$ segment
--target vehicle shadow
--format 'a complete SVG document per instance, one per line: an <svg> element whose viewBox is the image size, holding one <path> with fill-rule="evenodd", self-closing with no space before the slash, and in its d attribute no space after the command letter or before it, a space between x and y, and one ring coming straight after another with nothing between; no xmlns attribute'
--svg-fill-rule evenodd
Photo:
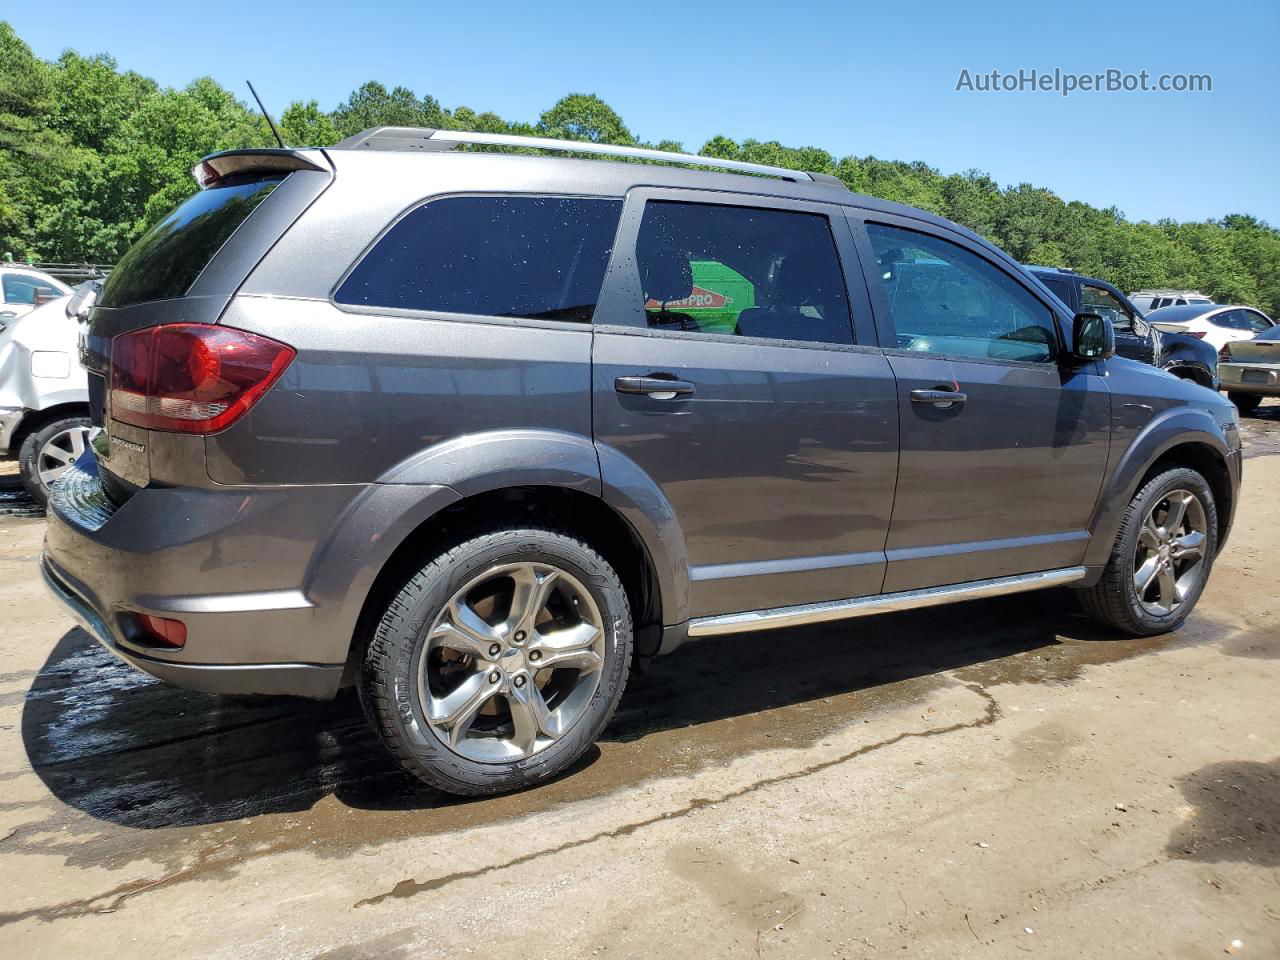
<svg viewBox="0 0 1280 960"><path fill-rule="evenodd" d="M62 636L25 695L21 734L33 770L58 800L97 819L135 828L160 828L221 823L255 814L303 812L331 793L347 807L371 810L421 810L467 803L431 791L398 768L368 729L352 690L328 704L293 699L213 696L162 685L119 662L77 628ZM1149 652L1168 640L1122 640L1084 621L1065 592L1047 592L799 629L695 642L633 675L624 699L601 741L620 747L659 734L803 704L805 717L768 713L786 741L796 746L910 693L892 685L919 678L922 690L954 680L941 674L960 670L959 679L983 684L1069 680L1082 666ZM714 750L727 756L778 744L743 719L715 733ZM663 772L663 756L645 758L628 746L627 773L585 779L590 794ZM578 773L600 758L598 748L576 766Z"/></svg>

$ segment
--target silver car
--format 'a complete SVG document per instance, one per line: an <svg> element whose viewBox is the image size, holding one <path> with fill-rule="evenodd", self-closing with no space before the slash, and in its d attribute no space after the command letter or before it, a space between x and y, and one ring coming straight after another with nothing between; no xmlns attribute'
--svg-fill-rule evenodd
<svg viewBox="0 0 1280 960"><path fill-rule="evenodd" d="M1243 416L1252 413L1266 396L1280 396L1280 326L1274 326L1251 340L1238 341L1225 345L1221 351L1218 369L1222 386Z"/></svg>

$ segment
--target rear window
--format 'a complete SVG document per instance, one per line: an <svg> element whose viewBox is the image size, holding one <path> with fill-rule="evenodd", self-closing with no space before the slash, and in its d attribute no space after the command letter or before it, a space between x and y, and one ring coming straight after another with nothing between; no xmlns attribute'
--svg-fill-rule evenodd
<svg viewBox="0 0 1280 960"><path fill-rule="evenodd" d="M347 305L490 316L589 322L593 316L612 247L622 204L621 200L571 197L449 197L424 204L397 221L362 259L333 295L336 302Z"/></svg>
<svg viewBox="0 0 1280 960"><path fill-rule="evenodd" d="M104 289L101 304L107 307L119 307L142 302L179 297L184 295L226 241L264 199L280 184L283 176L213 187L198 192L153 227L126 253L111 273Z"/></svg>

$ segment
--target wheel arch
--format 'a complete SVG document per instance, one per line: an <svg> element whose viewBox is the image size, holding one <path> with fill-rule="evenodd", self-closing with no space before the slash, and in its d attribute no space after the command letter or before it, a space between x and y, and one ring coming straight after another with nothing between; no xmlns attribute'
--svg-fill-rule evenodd
<svg viewBox="0 0 1280 960"><path fill-rule="evenodd" d="M1226 542L1235 508L1237 479L1231 463L1232 452L1216 428L1216 422L1206 411L1182 408L1151 423L1125 450L1104 489L1090 526L1091 537L1085 559L1086 566L1100 569L1107 561L1126 509L1135 492L1153 476L1171 467L1184 466L1195 469L1204 476L1214 494L1218 517L1218 550Z"/></svg>
<svg viewBox="0 0 1280 960"><path fill-rule="evenodd" d="M23 419L10 438L10 451L15 454L20 451L23 443L29 435L41 429L46 425L64 417L79 416L90 417L90 411L88 401L73 401L58 404L39 410L30 411Z"/></svg>
<svg viewBox="0 0 1280 960"><path fill-rule="evenodd" d="M303 590L319 605L335 611L340 627L334 639L348 646L331 653L352 663L387 601L424 559L474 532L513 522L561 528L589 543L613 565L626 585L636 627L636 651L645 658L657 652L664 626L685 621L688 615L688 566L684 543L671 507L653 480L617 451L599 451L589 437L556 431L512 430L461 436L435 445L401 462L363 492L336 522L312 560Z"/></svg>

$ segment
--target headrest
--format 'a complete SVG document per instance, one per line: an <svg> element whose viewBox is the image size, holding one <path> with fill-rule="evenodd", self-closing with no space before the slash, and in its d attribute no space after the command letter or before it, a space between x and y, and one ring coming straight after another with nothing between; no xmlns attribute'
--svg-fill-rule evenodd
<svg viewBox="0 0 1280 960"><path fill-rule="evenodd" d="M775 298L779 303L796 306L825 304L833 300L835 291L829 289L832 279L831 271L813 260L796 254L791 254L785 258L779 267L774 286Z"/></svg>
<svg viewBox="0 0 1280 960"><path fill-rule="evenodd" d="M656 247L641 257L642 280L645 296L664 304L673 301L682 300L691 295L693 286L691 265L686 255L671 247Z"/></svg>

